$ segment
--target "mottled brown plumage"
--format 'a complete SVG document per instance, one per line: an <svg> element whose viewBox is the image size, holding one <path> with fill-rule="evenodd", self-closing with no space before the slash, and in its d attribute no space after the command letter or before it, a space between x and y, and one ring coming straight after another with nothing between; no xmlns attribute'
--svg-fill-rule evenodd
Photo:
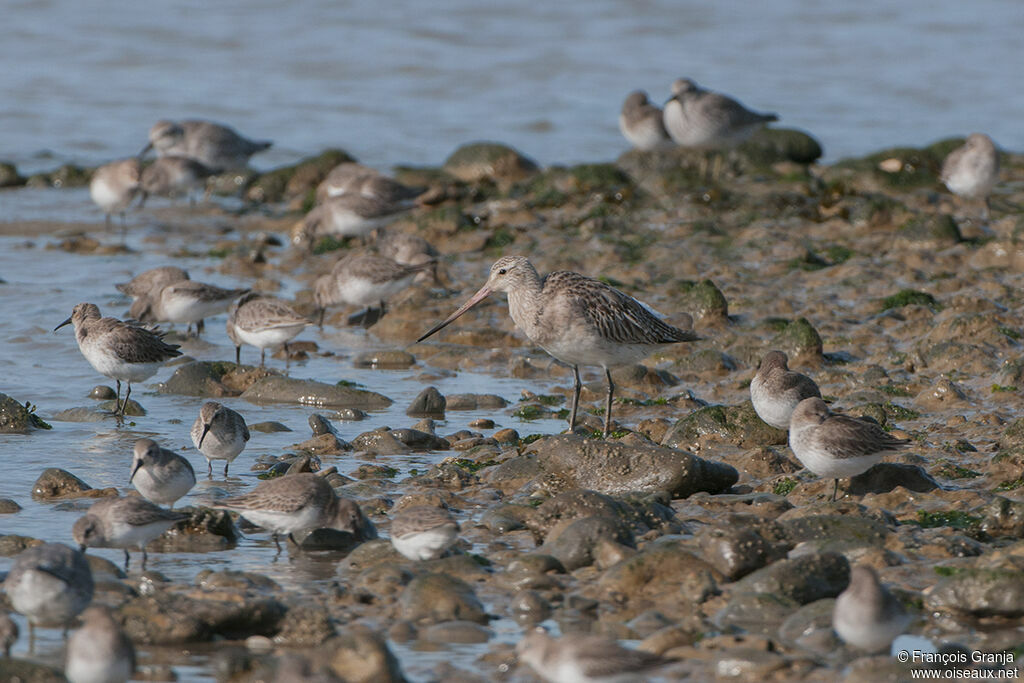
<svg viewBox="0 0 1024 683"><path fill-rule="evenodd" d="M127 282L115 284L116 288L125 295L133 298L156 293L166 285L183 280L190 280L189 275L187 271L179 267L171 266L162 266L143 271Z"/></svg>
<svg viewBox="0 0 1024 683"><path fill-rule="evenodd" d="M145 570L147 559L145 545L162 534L179 521L185 519L186 515L162 508L139 496L128 496L100 500L92 505L83 517L79 518L72 527L72 537L83 551L87 547L124 548L126 572L129 564L128 548L138 548L143 556L141 568Z"/></svg>
<svg viewBox="0 0 1024 683"><path fill-rule="evenodd" d="M301 473L263 481L252 492L214 502L213 507L235 511L253 523L271 531L276 545L278 534L292 534L300 531L319 528L331 528L350 532L362 539L376 538L376 531L372 523L365 517L357 504L350 500L338 497L331 486L321 477L310 473Z"/></svg>
<svg viewBox="0 0 1024 683"><path fill-rule="evenodd" d="M604 369L608 385L604 426L605 437L610 433L611 407L614 388L609 368L639 362L661 345L697 340L697 335L690 329L683 329L667 324L650 308L616 289L597 280L569 271L554 271L542 279L531 263L523 256L505 256L492 265L488 282L459 309L418 339L422 341L449 324L494 292L507 292L510 314L516 325L533 341L555 358L574 369L574 396L569 428L574 429L581 387L578 369L580 365L600 366ZM692 319L686 315L685 328L692 326Z"/></svg>
<svg viewBox="0 0 1024 683"><path fill-rule="evenodd" d="M242 342L258 347L261 352L260 367L265 366L265 349L284 344L286 359L286 368L288 361L288 342L300 333L311 321L295 312L288 304L279 299L252 292L240 297L234 302L229 310L227 325L229 336L236 345L236 363Z"/></svg>
<svg viewBox="0 0 1024 683"><path fill-rule="evenodd" d="M118 402L115 412L122 415L131 391L131 382L144 380L154 375L159 367L167 360L181 355L178 345L172 345L163 341L162 335L132 323L109 317L101 317L99 309L94 303L80 303L75 306L71 316L56 327L55 331L68 324L73 324L80 351L98 372L116 381ZM120 385L122 381L129 383L124 403L120 403Z"/></svg>

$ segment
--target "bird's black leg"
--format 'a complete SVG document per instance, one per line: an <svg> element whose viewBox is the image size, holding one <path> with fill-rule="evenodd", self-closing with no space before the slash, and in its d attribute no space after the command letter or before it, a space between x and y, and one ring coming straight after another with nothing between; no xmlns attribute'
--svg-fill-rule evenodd
<svg viewBox="0 0 1024 683"><path fill-rule="evenodd" d="M838 478L834 479L834 487L833 492L832 499L833 503L837 498L838 484Z"/></svg>
<svg viewBox="0 0 1024 683"><path fill-rule="evenodd" d="M604 427L604 438L608 438L610 434L611 415L614 386L610 369L605 368L607 383L607 392Z"/></svg>
<svg viewBox="0 0 1024 683"><path fill-rule="evenodd" d="M236 354L236 365L240 365L240 346L236 346L235 348Z"/></svg>
<svg viewBox="0 0 1024 683"><path fill-rule="evenodd" d="M574 379L572 408L571 406L569 425L569 431L572 432L575 427L578 407L581 389L581 383L578 366L572 366Z"/></svg>
<svg viewBox="0 0 1024 683"><path fill-rule="evenodd" d="M260 367L260 368L264 368L265 366L265 349L261 348Z"/></svg>
<svg viewBox="0 0 1024 683"><path fill-rule="evenodd" d="M129 569L130 559L130 555L127 549L125 549L124 552L125 558L124 571L127 573Z"/></svg>
<svg viewBox="0 0 1024 683"><path fill-rule="evenodd" d="M121 416L124 417L125 415L126 407L130 396L131 388L131 383L127 381L127 389L126 393L125 398L121 406Z"/></svg>

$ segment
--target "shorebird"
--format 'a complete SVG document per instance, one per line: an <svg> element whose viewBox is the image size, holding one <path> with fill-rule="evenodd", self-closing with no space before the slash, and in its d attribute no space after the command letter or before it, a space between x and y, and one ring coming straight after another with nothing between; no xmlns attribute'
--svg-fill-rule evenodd
<svg viewBox="0 0 1024 683"><path fill-rule="evenodd" d="M410 560L417 561L440 558L445 552L458 538L459 526L448 510L428 505L419 505L405 508L393 518L390 529L391 543L398 552Z"/></svg>
<svg viewBox="0 0 1024 683"><path fill-rule="evenodd" d="M106 606L96 605L88 608L81 615L83 624L68 640L65 659L65 675L69 683L124 683L132 678L135 668L135 652L132 644Z"/></svg>
<svg viewBox="0 0 1024 683"><path fill-rule="evenodd" d="M212 477L212 460L225 460L224 476L227 476L230 463L244 450L250 434L244 419L239 413L217 402L209 401L203 404L190 432L193 443L208 461L208 475Z"/></svg>
<svg viewBox="0 0 1024 683"><path fill-rule="evenodd" d="M644 681L657 669L666 665L672 661L651 653L626 648L606 636L586 634L566 634L559 638L553 638L541 628L536 628L521 639L515 647L519 661L528 664L541 678L552 683L595 683L609 681Z"/></svg>
<svg viewBox="0 0 1024 683"><path fill-rule="evenodd" d="M187 325L186 334L191 334L192 325L195 324L197 337L203 328L203 319L226 312L233 300L249 291L248 289L227 289L208 284L190 280L183 280L163 286L156 296L152 298L150 312L157 322L182 323Z"/></svg>
<svg viewBox="0 0 1024 683"><path fill-rule="evenodd" d="M351 252L336 262L330 273L319 278L314 285L314 296L319 312L319 324L322 328L325 309L330 305L341 304L370 307L377 305L383 314L387 300L410 285L419 272L432 268L434 262L424 262L416 265L406 266L384 257L364 252Z"/></svg>
<svg viewBox="0 0 1024 683"><path fill-rule="evenodd" d="M180 281L190 279L188 272L179 267L171 266L162 266L143 271L127 282L115 284L116 289L122 293L134 299L144 296L158 293L160 289L166 285Z"/></svg>
<svg viewBox="0 0 1024 683"><path fill-rule="evenodd" d="M808 469L819 476L833 478L835 482L832 500L836 499L839 478L853 477L866 471L881 460L883 456L892 453L909 444L909 440L896 438L886 433L876 422L833 413L821 398L811 397L801 401L793 411L789 429L789 444L795 456Z"/></svg>
<svg viewBox="0 0 1024 683"><path fill-rule="evenodd" d="M191 120L176 122L161 120L154 124L149 131L149 142L138 156L143 157L150 149L155 149L158 156L176 156L189 158L199 162L214 172L245 168L251 156L272 146L271 141L255 141L245 138L229 127L209 121Z"/></svg>
<svg viewBox="0 0 1024 683"><path fill-rule="evenodd" d="M869 652L877 652L888 649L895 638L904 633L912 618L900 603L880 582L874 570L866 566L855 566L851 569L849 586L837 597L833 611L833 628L845 643Z"/></svg>
<svg viewBox="0 0 1024 683"><path fill-rule="evenodd" d="M60 625L66 633L69 622L90 604L93 596L94 585L91 571L87 560L83 554L61 543L45 543L28 549L17 556L3 583L3 587L15 611L25 616L29 624L30 651L34 650L34 630L36 625Z"/></svg>
<svg viewBox="0 0 1024 683"><path fill-rule="evenodd" d="M327 199L308 213L293 229L291 235L292 242L295 246L308 249L313 247L320 238L330 236L339 238L363 236L392 221L400 214L412 207L411 202L401 201L389 201L359 193L345 193Z"/></svg>
<svg viewBox="0 0 1024 683"><path fill-rule="evenodd" d="M240 359L240 344L245 343L260 349L260 367L265 367L265 349L283 344L286 357L286 368L288 363L288 342L298 335L307 326L312 325L311 321L295 312L291 307L281 300L251 292L242 296L233 303L229 311L227 326L229 336L236 345L236 364Z"/></svg>
<svg viewBox="0 0 1024 683"><path fill-rule="evenodd" d="M401 265L418 265L436 260L439 254L435 248L425 239L417 235L395 230L378 229L375 234L374 247L381 256L392 260Z"/></svg>
<svg viewBox="0 0 1024 683"><path fill-rule="evenodd" d="M97 372L115 380L117 391L117 401L115 413L123 416L131 391L131 383L145 380L154 375L165 361L181 355L178 345L167 344L160 335L142 327L110 317L101 317L99 309L94 303L80 303L75 306L71 316L56 327L55 331L69 324L73 324L77 341L81 352ZM120 400L121 381L127 382L127 390L123 403Z"/></svg>
<svg viewBox="0 0 1024 683"><path fill-rule="evenodd" d="M664 126L662 110L649 102L646 93L638 90L631 93L624 102L619 118L619 128L625 138L636 148L642 150L650 150L665 146L672 142Z"/></svg>
<svg viewBox="0 0 1024 683"><path fill-rule="evenodd" d="M91 198L104 212L106 227L110 230L112 213L120 213L123 230L125 226L125 211L140 191L140 182L141 166L137 159L131 158L112 162L101 166L95 170L90 180L89 190Z"/></svg>
<svg viewBox="0 0 1024 683"><path fill-rule="evenodd" d="M349 499L338 497L331 486L321 477L311 473L300 473L263 481L251 492L214 502L212 507L236 512L254 524L270 531L279 553L281 549L278 539L278 534L287 534L289 539L296 543L293 533L320 528L330 528L352 533L362 540L376 538L376 531L372 523L365 517L357 504Z"/></svg>
<svg viewBox="0 0 1024 683"><path fill-rule="evenodd" d="M541 278L531 263L523 256L505 256L492 265L487 283L461 307L418 339L422 341L448 325L494 292L507 292L509 312L517 327L555 359L572 367L574 380L573 399L569 422L570 431L574 430L581 388L579 366L601 366L604 370L608 387L605 407L604 436L609 437L614 386L609 368L639 362L661 345L698 340L697 336L691 329L681 329L667 324L646 305L602 282L570 271L555 271Z"/></svg>
<svg viewBox="0 0 1024 683"><path fill-rule="evenodd" d="M142 552L141 570L145 570L147 562L146 544L160 536L178 522L186 518L184 514L164 509L139 496L122 497L102 499L93 504L82 517L75 522L72 528L72 537L84 553L86 547L119 548L124 549L125 561L124 570L128 570L130 561L129 548L136 548Z"/></svg>
<svg viewBox="0 0 1024 683"><path fill-rule="evenodd" d="M5 658L9 658L11 649L19 637L19 629L16 622L5 612L0 613L0 647L3 651Z"/></svg>
<svg viewBox="0 0 1024 683"><path fill-rule="evenodd" d="M188 460L176 453L161 447L152 439L140 439L135 442L131 473L129 480L144 498L156 504L173 508L174 503L191 490L196 482L194 470Z"/></svg>
<svg viewBox="0 0 1024 683"><path fill-rule="evenodd" d="M140 184L142 196L140 208L150 195L173 198L183 195L188 197L190 205L195 205L193 192L204 187L206 179L213 174L211 170L198 161L187 157L173 156L162 156L142 170Z"/></svg>
<svg viewBox="0 0 1024 683"><path fill-rule="evenodd" d="M672 85L673 96L665 104L663 114L664 125L669 135L678 145L686 147L717 148L733 146L747 139L766 123L779 120L775 113L759 113L751 111L735 100L724 95L702 89L690 79L677 79Z"/></svg>
<svg viewBox="0 0 1024 683"><path fill-rule="evenodd" d="M998 152L991 138L981 133L973 133L967 137L965 144L952 151L944 160L940 177L942 181L951 192L966 199L981 199L984 203L986 218L989 210L989 197L998 178L999 168Z"/></svg>
<svg viewBox="0 0 1024 683"><path fill-rule="evenodd" d="M757 372L750 384L750 394L753 406L758 416L766 423L779 429L789 430L793 410L804 398L821 397L820 391L815 382L805 375L788 370L788 358L784 352L775 350L768 353L762 358Z"/></svg>
<svg viewBox="0 0 1024 683"><path fill-rule="evenodd" d="M354 162L346 162L335 167L320 184L316 191L316 200L321 203L329 198L347 194L358 194L386 202L395 203L411 199L417 196L419 192L373 169Z"/></svg>

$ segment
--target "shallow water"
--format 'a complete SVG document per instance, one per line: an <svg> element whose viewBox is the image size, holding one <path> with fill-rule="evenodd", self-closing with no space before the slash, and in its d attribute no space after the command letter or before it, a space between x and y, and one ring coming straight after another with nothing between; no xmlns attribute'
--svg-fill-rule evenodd
<svg viewBox="0 0 1024 683"><path fill-rule="evenodd" d="M662 103L674 78L684 76L733 95L755 110L779 112L783 125L804 128L819 137L830 160L896 144L917 145L979 129L1008 149L1024 149L1024 133L1017 123L1024 108L1024 91L1015 87L1024 14L1017 3L1004 0L833 3L787 0L772 3L582 0L544 5L454 0L425 6L406 0L386 4L321 0L285 5L269 0L214 3L186 0L130 4L113 1L40 0L5 3L0 59L9 67L0 72L0 155L28 169L48 168L67 158L93 164L140 151L150 125L159 118L206 117L231 123L249 137L275 140L273 151L256 157L257 167L271 166L338 145L370 165L438 164L458 145L477 138L505 141L544 163L608 160L627 148L617 129L617 112L627 92L641 87Z"/></svg>
<svg viewBox="0 0 1024 683"><path fill-rule="evenodd" d="M249 423L278 420L295 431L275 433L253 432L246 449L232 465L226 481L217 463L211 480L205 477L205 460L192 445L188 432L204 399L156 393L153 385L171 376L174 368L164 367L154 378L133 388L133 395L149 412L118 429L112 419L97 423L54 422L52 415L64 409L94 403L86 396L95 384L113 384L95 372L79 352L70 326L51 332L80 300L96 302L104 314L122 316L129 302L112 287L137 272L168 262L167 254L187 245L196 249L196 237L172 236L159 253L142 251L148 231L132 229L126 243L138 252L108 256L75 255L43 247L57 238L0 237L0 272L4 281L0 303L0 391L39 406L38 413L53 425L53 430L4 437L5 474L0 496L15 498L24 511L0 518L0 532L71 543L71 526L92 500L37 504L30 496L33 482L46 467L67 468L95 488L114 487L126 490L134 440L148 436L189 458L200 477L196 487L177 505L199 504L216 495L239 493L258 483L251 467L258 456L288 453L290 445L309 438L308 416L315 412L330 414L331 410L288 404L255 405L237 398L223 401L243 414ZM552 387L542 382L499 378L463 372L447 377L419 378L425 367L419 364L402 371L353 368L350 357L361 350L387 347L370 334L329 329L306 331L298 339L312 339L335 355L291 363L291 375L331 382L348 379L394 399L393 405L358 422L333 422L345 440L382 425L405 426L413 423L404 410L425 385L432 384L443 393L496 393L515 403L525 388L539 393ZM201 569L249 571L266 575L290 592L315 593L334 579L338 553L314 553L277 556L267 533L250 534L233 550L211 553L151 553L148 568L165 574L172 582L191 583ZM502 411L449 411L447 421L439 424L439 434L455 432L477 418L488 417L526 433L554 433L564 428L564 421L549 419L525 424L509 415L514 406ZM225 336L222 316L209 320L202 341L185 341L182 350L193 357L210 360L233 358L234 350ZM417 670L425 675L441 658L470 665L487 647L462 646L436 655L417 653L403 664L415 680ZM399 468L398 482L413 468L424 470L455 452L433 452L381 457L373 461ZM207 661L212 648L202 647L195 654L173 661L181 680L213 680ZM218 261L208 258L174 259L197 279L225 286L243 285L210 270ZM40 629L36 657L56 664L62 647L59 630ZM341 473L352 472L364 460L348 455L322 458L325 466L336 465ZM514 622L505 620L492 623L498 637L511 639L520 632ZM124 553L111 549L89 549L121 566ZM28 640L24 636L14 649L16 657L27 654ZM244 347L243 362L256 362L256 350ZM13 558L0 558L0 575L9 568ZM140 558L133 552L133 572ZM284 363L271 358L272 368ZM286 292L296 284L285 282Z"/></svg>

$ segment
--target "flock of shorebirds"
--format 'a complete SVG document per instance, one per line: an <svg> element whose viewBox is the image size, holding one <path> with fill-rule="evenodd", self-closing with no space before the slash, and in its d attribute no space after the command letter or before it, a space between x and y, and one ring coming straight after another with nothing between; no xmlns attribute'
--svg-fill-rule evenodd
<svg viewBox="0 0 1024 683"><path fill-rule="evenodd" d="M52 542L26 550L17 559L3 585L14 608L31 624L67 625L81 612L85 624L68 642L67 676L72 681L124 681L133 672L133 649L106 607L90 607L94 585L83 551L89 547L124 548L127 571L130 549L139 549L146 567L145 545L186 518L172 506L196 484L196 474L188 460L149 439L137 440L128 480L141 495L99 500L74 524L72 534L80 550ZM611 432L614 388L610 368L639 362L661 346L698 340L687 315L674 326L648 305L596 279L563 270L542 276L524 256L506 256L493 263L486 283L456 311L416 340L429 338L494 293L507 293L510 317L532 342L572 369L574 384L568 428L575 432L581 386L579 366L602 367L607 382L603 435ZM169 266L149 270L117 288L134 299L128 321L102 316L96 304L80 303L58 328L72 324L80 351L97 372L117 382L116 413L123 418L134 382L144 381L181 352L148 324L183 324L200 335L204 319L227 311L226 331L236 348L236 363L243 343L260 349L262 367L267 349L286 345L314 321L298 314L286 301L242 289L225 289L191 280L185 270ZM316 193L320 202L293 231L292 244L307 248L324 236L376 236L376 253L351 251L314 284L320 326L325 308L338 304L373 307L382 315L387 300L437 264L437 252L418 236L381 231L392 218L413 206L418 192L360 164L346 163L331 171ZM817 475L837 480L863 473L884 456L907 445L871 421L831 412L813 379L788 369L786 354L774 350L763 357L749 390L754 409L766 423L789 432L789 443L796 458ZM271 143L249 140L227 127L206 121L160 122L152 127L144 153L155 149L158 158L144 167L140 157L114 162L95 171L90 195L108 216L123 212L137 196L190 194L200 189L210 174L241 167ZM680 78L662 112L640 91L628 96L619 119L623 135L640 150L670 145L711 148L735 145L778 116L750 111L733 99ZM321 476L307 473L263 481L248 493L214 502L213 507L233 511L270 532L280 552L279 536L325 527L348 531L360 539L376 538L376 530L355 502L339 497ZM550 681L592 681L641 675L667 663L659 657L631 650L600 636L567 635L557 639L541 632L527 634L517 648L521 659ZM906 626L908 617L870 568L854 567L850 586L836 602L834 626L844 641L869 651L883 650ZM391 543L404 556L417 561L439 557L458 540L459 525L447 510L417 505L396 515L390 526ZM224 473L245 447L250 435L243 416L216 401L205 402L191 429L192 442L207 460L210 477L214 460L225 460ZM999 158L989 137L975 133L945 161L942 178L951 191L964 197L987 199L996 180ZM8 616L0 617L0 637L8 648L17 631Z"/></svg>

